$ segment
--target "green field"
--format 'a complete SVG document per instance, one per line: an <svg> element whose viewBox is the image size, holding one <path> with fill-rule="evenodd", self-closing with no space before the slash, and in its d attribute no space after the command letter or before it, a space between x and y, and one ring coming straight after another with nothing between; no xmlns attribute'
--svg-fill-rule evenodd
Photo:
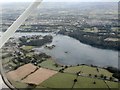
<svg viewBox="0 0 120 90"><path fill-rule="evenodd" d="M81 74L88 75L90 74L94 76L95 75L100 75L96 68L88 66L83 66L82 71L81 69Z"/></svg>
<svg viewBox="0 0 120 90"><path fill-rule="evenodd" d="M97 33L99 31L95 28L93 29L87 28L86 29L85 27L84 32L90 32Z"/></svg>
<svg viewBox="0 0 120 90"><path fill-rule="evenodd" d="M8 78L9 81L14 87L22 89L20 88L28 88L28 84L23 83L11 80L12 79Z"/></svg>
<svg viewBox="0 0 120 90"><path fill-rule="evenodd" d="M74 80L76 77L76 75L69 74L63 73L59 73L54 76L43 82L41 85L42 86L50 88L72 88L74 81Z"/></svg>
<svg viewBox="0 0 120 90"><path fill-rule="evenodd" d="M26 56L32 57L34 54L33 52L29 52L31 53L26 53Z"/></svg>
<svg viewBox="0 0 120 90"><path fill-rule="evenodd" d="M109 77L112 77L112 73L106 70L107 69L98 68L98 72L97 69L97 68L89 66L81 65L82 66L78 66L70 67L64 70L64 72L68 73L72 73L76 74L77 72L81 72L82 75L87 75L87 77L90 73L92 76L97 75L99 78L100 76L101 75Z"/></svg>
<svg viewBox="0 0 120 90"><path fill-rule="evenodd" d="M46 68L54 70L60 70L62 68L59 64L56 68L55 64L57 64L53 61L55 60L47 59L48 60L44 61L38 65L44 68Z"/></svg>
<svg viewBox="0 0 120 90"><path fill-rule="evenodd" d="M26 25L25 26L21 26L19 27L24 29L25 28L31 28L31 26L30 25Z"/></svg>
<svg viewBox="0 0 120 90"><path fill-rule="evenodd" d="M8 63L3 65L3 67L10 67L8 66L16 67L17 65L12 62L10 62Z"/></svg>
<svg viewBox="0 0 120 90"><path fill-rule="evenodd" d="M112 77L112 73L111 73L108 71L104 69L100 69L99 67L99 73L105 75L103 76Z"/></svg>
<svg viewBox="0 0 120 90"><path fill-rule="evenodd" d="M2 59L2 63L3 65L9 63L12 58L13 57L7 57L4 59Z"/></svg>
<svg viewBox="0 0 120 90"><path fill-rule="evenodd" d="M104 83L104 80L100 80L100 77L99 79L96 77L89 77L89 73L90 74L93 76L95 75L100 76L101 74L105 75L103 76L112 77L112 73L111 73L108 71L104 69L100 68L99 67L97 71L97 68L89 66L83 65L80 66L77 66L69 67L64 70L64 73L59 73L59 72L53 76L43 82L39 85L35 87L30 86L30 85L18 82L17 82L10 80L10 82L14 85L19 88L23 87L24 88L32 88L34 90L36 88L48 88L46 89L51 90L57 88L69 88L69 89L73 87L74 88L81 88L81 89L82 90L82 88L103 88L106 90L109 90L108 87L112 89L111 90L118 87L118 83L110 81L105 81ZM57 64L57 67L55 61L50 58L46 60L41 63L40 63L37 65L43 67L41 68L46 68L59 71L59 70L63 68L63 67ZM78 79L76 74L77 72L81 72L79 73L83 76L78 76ZM15 64L11 62L8 63L12 65L13 66L15 66ZM78 82L74 83L74 79L76 79L77 77L77 81Z"/></svg>
<svg viewBox="0 0 120 90"><path fill-rule="evenodd" d="M90 89L95 88L102 88L106 90L109 90L108 87L112 89L111 90L114 88L118 88L118 83L110 81L106 81L95 78L93 78L82 76L78 76L78 79L77 76L75 73L79 71L83 71L81 72L86 73L88 74L94 72L94 69L97 73L96 69L97 68L86 66L77 66L75 67L69 67L63 71L65 72L63 73L58 73L55 75L46 80L39 85L35 87L29 86L28 84L17 82L10 80L11 83L15 86L19 88L32 88L34 90L36 88L45 88L49 90L51 90L55 88L67 88L71 89L72 87L75 88L81 88L81 89L82 90L82 88L92 88ZM56 69L56 66L53 65L55 64L53 60L49 59L51 60L48 59L48 60L42 62L41 65L42 66L46 68L47 68L58 70L58 68ZM105 75L107 72L106 70L102 69L101 68L101 72ZM77 77L77 81L78 82L74 83L74 79L76 79ZM86 67L87 69L85 72ZM60 68L61 68L63 67L58 67ZM92 73L95 74L96 74L96 73ZM90 72L89 70L90 68ZM104 70L104 74L103 72Z"/></svg>
<svg viewBox="0 0 120 90"><path fill-rule="evenodd" d="M39 84L41 85L36 87L40 87L55 88L72 88L72 87L74 83L74 79L76 78L76 75L72 74L64 73L59 73L57 74L45 81L41 84ZM106 80L107 84L106 86L106 83L102 80L91 78L79 76L77 79L77 81L74 86L73 88L105 88L105 90L109 90L108 87L109 86L111 88L117 88L118 87L118 83L107 81Z"/></svg>
<svg viewBox="0 0 120 90"><path fill-rule="evenodd" d="M82 70L83 66L73 66L75 67L70 67L64 70L64 72L70 73L74 73L75 74Z"/></svg>
<svg viewBox="0 0 120 90"><path fill-rule="evenodd" d="M96 68L94 67L87 66L85 65L80 65L82 66L78 66L70 67L64 70L64 72L73 73L81 72L81 74L86 75L90 75L88 74L95 75L100 75Z"/></svg>
<svg viewBox="0 0 120 90"><path fill-rule="evenodd" d="M81 88L81 89L82 90L82 88L91 88L91 89L94 88L102 88L106 90L110 90L108 89L108 85L110 89L111 87L111 90L113 89L114 90L113 88L118 88L118 83L114 82L106 81L106 85L105 82L102 80L91 78L86 77L78 76L77 81L74 85L74 80L76 77L77 76L73 74L63 73L59 73L50 78L45 81L38 86L34 87L30 86L27 84L19 82L14 81L9 79L9 80L12 84L13 85L18 88L33 88L32 90L39 88L46 88L48 90L53 90L55 88L67 88L71 89L72 87L75 88Z"/></svg>
<svg viewBox="0 0 120 90"><path fill-rule="evenodd" d="M33 48L33 46L22 46L21 48L24 50L29 51L27 50L32 50Z"/></svg>
<svg viewBox="0 0 120 90"><path fill-rule="evenodd" d="M114 82L106 81L107 85L111 88L118 88L118 83Z"/></svg>
<svg viewBox="0 0 120 90"><path fill-rule="evenodd" d="M81 77L79 75L78 80L75 85L74 88L107 88L107 87L103 80L93 79L94 78ZM96 84L92 83L95 82L96 82Z"/></svg>

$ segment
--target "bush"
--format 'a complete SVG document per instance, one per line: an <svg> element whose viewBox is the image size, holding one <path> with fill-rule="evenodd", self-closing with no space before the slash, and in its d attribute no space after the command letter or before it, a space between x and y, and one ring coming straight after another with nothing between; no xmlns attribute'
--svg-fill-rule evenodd
<svg viewBox="0 0 120 90"><path fill-rule="evenodd" d="M104 79L108 78L106 77L108 76L104 76Z"/></svg>
<svg viewBox="0 0 120 90"><path fill-rule="evenodd" d="M107 70L111 72L112 73L120 73L120 70L116 68L112 67L107 67Z"/></svg>
<svg viewBox="0 0 120 90"><path fill-rule="evenodd" d="M60 69L59 72L64 73L64 69Z"/></svg>
<svg viewBox="0 0 120 90"><path fill-rule="evenodd" d="M93 83L94 84L96 84L95 80Z"/></svg>
<svg viewBox="0 0 120 90"><path fill-rule="evenodd" d="M97 77L97 75L94 76Z"/></svg>
<svg viewBox="0 0 120 90"><path fill-rule="evenodd" d="M89 74L90 77L93 75Z"/></svg>
<svg viewBox="0 0 120 90"><path fill-rule="evenodd" d="M69 67L67 66L65 66L65 69Z"/></svg>
<svg viewBox="0 0 120 90"><path fill-rule="evenodd" d="M102 74L99 76L102 78L105 76Z"/></svg>
<svg viewBox="0 0 120 90"><path fill-rule="evenodd" d="M120 81L120 73L114 73L112 76L116 78Z"/></svg>
<svg viewBox="0 0 120 90"><path fill-rule="evenodd" d="M74 79L74 82L77 82L77 79Z"/></svg>

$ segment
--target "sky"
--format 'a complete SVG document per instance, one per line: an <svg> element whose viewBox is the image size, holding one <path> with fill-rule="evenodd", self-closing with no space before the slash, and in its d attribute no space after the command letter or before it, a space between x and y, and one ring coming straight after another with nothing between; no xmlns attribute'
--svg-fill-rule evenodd
<svg viewBox="0 0 120 90"><path fill-rule="evenodd" d="M43 2L119 2L119 0L43 0ZM0 3L13 2L32 2L36 0L0 0Z"/></svg>

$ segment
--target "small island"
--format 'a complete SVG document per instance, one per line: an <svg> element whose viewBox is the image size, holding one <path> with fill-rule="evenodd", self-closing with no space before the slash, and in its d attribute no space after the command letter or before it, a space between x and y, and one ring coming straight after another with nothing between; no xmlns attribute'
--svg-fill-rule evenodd
<svg viewBox="0 0 120 90"><path fill-rule="evenodd" d="M54 48L55 47L57 46L54 45L45 45L44 49L45 48L46 48L50 50Z"/></svg>
<svg viewBox="0 0 120 90"><path fill-rule="evenodd" d="M66 54L69 52L65 51Z"/></svg>

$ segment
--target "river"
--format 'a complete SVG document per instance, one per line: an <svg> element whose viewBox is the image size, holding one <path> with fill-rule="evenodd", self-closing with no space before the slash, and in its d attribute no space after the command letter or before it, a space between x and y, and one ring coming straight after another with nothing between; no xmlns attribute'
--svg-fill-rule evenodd
<svg viewBox="0 0 120 90"><path fill-rule="evenodd" d="M109 66L118 67L118 51L103 49L96 48L89 45L84 44L77 40L68 36L60 35L56 35L52 33L17 33L16 32L15 37L26 35L44 35L51 34L53 36L53 40L52 43L49 44L57 46L50 50L43 47L45 46L34 48L34 49L39 52L43 52L47 54L52 56L52 57L56 59L56 62L67 65L71 65L84 64L94 65L98 66L103 67Z"/></svg>

